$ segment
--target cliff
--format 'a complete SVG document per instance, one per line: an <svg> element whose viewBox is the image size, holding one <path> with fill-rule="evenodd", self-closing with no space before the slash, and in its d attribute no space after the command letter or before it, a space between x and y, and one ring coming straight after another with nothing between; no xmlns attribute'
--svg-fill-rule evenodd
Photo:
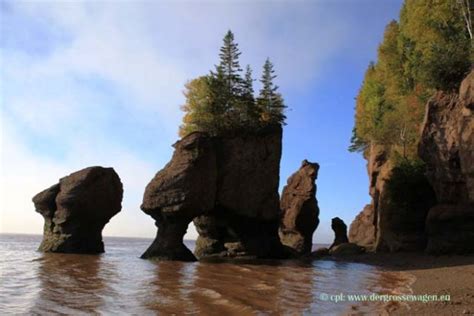
<svg viewBox="0 0 474 316"><path fill-rule="evenodd" d="M371 145L367 155L370 184L369 191L373 201L356 218L350 226L349 240L371 250L382 251L427 251L431 253L472 252L474 242L474 136L473 132L474 82L474 73L472 72L463 81L458 93L437 92L427 103L425 117L422 127L419 149L419 156L426 165L426 173L421 175L417 166L396 165L388 158L387 151L381 146Z"/></svg>
<svg viewBox="0 0 474 316"><path fill-rule="evenodd" d="M430 209L426 221L426 231L428 239L427 251L431 253L474 252L474 118L473 114L474 106L474 70L463 80L458 94L450 94L443 92L439 92L428 102L426 115L419 150L420 157L427 163L427 176L436 193L438 203Z"/></svg>
<svg viewBox="0 0 474 316"><path fill-rule="evenodd" d="M369 250L375 250L377 237L379 235L378 228L378 220L380 212L380 198L386 181L391 171L392 165L388 159L388 155L383 146L372 144L366 153L368 177L369 177L369 193L372 199L371 204L366 206L351 224L349 231L349 241L364 247Z"/></svg>

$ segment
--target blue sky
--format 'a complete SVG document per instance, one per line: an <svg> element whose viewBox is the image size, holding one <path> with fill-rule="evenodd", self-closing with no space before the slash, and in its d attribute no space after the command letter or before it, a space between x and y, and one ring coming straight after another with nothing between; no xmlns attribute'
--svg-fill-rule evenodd
<svg viewBox="0 0 474 316"><path fill-rule="evenodd" d="M164 166L171 156L182 114L180 107L184 100L182 93L184 82L207 72L218 62L218 52L223 36L229 28L233 31L242 53L241 65L250 64L256 77L260 76L261 66L268 55L274 63L279 77L275 79L289 107L287 125L284 130L281 170L281 188L304 159L318 162L321 166L317 183L321 222L314 237L315 243L331 242L330 218L339 216L349 225L358 212L369 202L367 174L363 157L347 152L353 124L354 101L368 63L376 57L377 44L381 41L385 25L398 16L402 0L240 1L175 1L171 2L147 1L25 2L0 0L0 87L1 141L0 232L41 233L43 220L39 214L35 214L31 196L54 183L62 176L91 165L113 166L121 177L125 192L122 211L104 229L104 235L154 237L156 230L153 220L139 210L144 187L156 172ZM186 238L196 238L196 232L190 227Z"/></svg>

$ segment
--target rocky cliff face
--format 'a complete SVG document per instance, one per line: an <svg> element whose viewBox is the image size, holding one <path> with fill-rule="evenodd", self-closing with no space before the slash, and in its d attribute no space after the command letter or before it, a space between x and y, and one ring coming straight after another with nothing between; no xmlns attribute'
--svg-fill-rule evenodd
<svg viewBox="0 0 474 316"><path fill-rule="evenodd" d="M389 176L392 168L392 165L388 159L387 152L383 146L372 144L366 154L367 164L367 168L369 179L369 193L372 198L371 204L366 206L351 224L349 231L349 241L364 247L369 250L375 250L377 241L377 237L379 233L378 228L378 223L379 219L381 194L383 190L385 183Z"/></svg>
<svg viewBox="0 0 474 316"><path fill-rule="evenodd" d="M368 152L368 170L370 183L369 192L373 201L359 214L350 226L349 237L350 242L360 245L370 251L387 251L391 252L404 251L422 251L426 248L427 239L425 229L425 221L429 208L434 204L436 199L433 191L424 174L410 164L395 164L389 159L385 148L377 145L372 145Z"/></svg>
<svg viewBox="0 0 474 316"><path fill-rule="evenodd" d="M356 217L350 226L349 233L349 242L357 244L369 250L375 250L375 233L376 229L375 214L372 204L367 204L364 208Z"/></svg>
<svg viewBox="0 0 474 316"><path fill-rule="evenodd" d="M319 167L318 163L311 163L304 159L301 165L300 169L289 178L286 185L283 190L280 206L282 214L281 217L281 222L279 230L280 239L284 245L292 249L299 254L307 254L311 252L312 242L312 236L319 223L319 209L315 194L316 194L316 186L315 181L317 178Z"/></svg>
<svg viewBox="0 0 474 316"><path fill-rule="evenodd" d="M217 159L216 167L218 176L216 194L215 207L203 217L198 217L194 221L199 233L194 254L201 258L207 256L250 256L262 258L273 258L282 256L282 247L278 237L279 205L279 196L278 192L281 149L282 130L280 126L274 126L262 131L256 135L213 138Z"/></svg>
<svg viewBox="0 0 474 316"><path fill-rule="evenodd" d="M436 203L436 198L433 190L426 178L423 166L419 162L409 161L401 161L391 170L389 178L386 181L379 200L377 229L376 250L393 252L400 251L423 251L426 246L425 220L429 209Z"/></svg>
<svg viewBox="0 0 474 316"><path fill-rule="evenodd" d="M371 207L366 207L356 219L355 223L351 227L351 242L357 243L369 250L397 252L395 251L415 251L424 249L426 242L424 231L424 220L431 204L425 205L425 200L431 200L429 185L423 175L421 179L416 179L416 183L412 185L413 179L405 176L405 172L399 166L395 166L393 161L388 156L387 149L379 145L371 145L368 157L368 170L370 183L369 192L372 198ZM415 186L414 190L420 193L418 198L409 198L411 185ZM398 195L389 190L391 181L397 182ZM373 232L372 238L367 235ZM373 226L368 225L371 220ZM365 231L359 228L368 229Z"/></svg>
<svg viewBox="0 0 474 316"><path fill-rule="evenodd" d="M199 257L212 256L249 256L269 258L281 256L282 248L278 238L279 202L278 188L282 130L278 125L262 131L257 135L218 137L211 137L202 133L193 133L176 143L173 158L154 178L146 188L142 206L142 210L154 218L158 229L157 237L148 250L143 254L144 258L154 257L161 259L186 260L196 259L184 245L182 239L189 224L193 219L200 236L196 244L195 254Z"/></svg>
<svg viewBox="0 0 474 316"><path fill-rule="evenodd" d="M468 252L474 252L474 96L474 70L465 79L462 83L458 94L449 94L439 91L428 103L419 149L419 155L427 163L427 176L436 193L438 204L431 208L426 219L426 230L428 238L427 251L431 253Z"/></svg>
<svg viewBox="0 0 474 316"><path fill-rule="evenodd" d="M99 253L104 252L104 246L102 240L102 229L111 218L121 210L121 204L123 193L122 184L118 176L112 168L90 167L60 179L59 183L37 194L32 200L36 209L45 219L43 240L39 248L40 251L70 253Z"/></svg>
<svg viewBox="0 0 474 316"><path fill-rule="evenodd" d="M373 202L364 208L351 225L349 233L349 240L371 250L384 251L425 250L431 253L470 252L474 251L474 136L474 122L473 118L474 102L474 71L461 84L459 94L440 92L436 93L428 103L419 146L419 157L427 164L426 178L417 178L415 195L409 187L411 180L407 183L407 187L401 190L403 197L394 198L388 189L394 177L404 173L392 165L382 147L373 144L368 151L368 169L370 181L370 194ZM407 203L408 194L411 198L411 202Z"/></svg>

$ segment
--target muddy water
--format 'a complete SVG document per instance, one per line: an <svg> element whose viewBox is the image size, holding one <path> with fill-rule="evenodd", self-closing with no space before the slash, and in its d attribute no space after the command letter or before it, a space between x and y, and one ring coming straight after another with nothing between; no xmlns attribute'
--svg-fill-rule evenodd
<svg viewBox="0 0 474 316"><path fill-rule="evenodd" d="M287 314L336 315L357 312L372 313L381 308L379 304L370 303L336 302L328 300L324 295L386 293L398 293L407 287L405 275L383 271L375 267L363 264L345 263L322 260L307 262L292 261L252 263L205 263L155 262L138 258L152 240L127 238L105 238L106 254L97 256L81 255L47 254L36 252L41 236L0 235L0 310L2 314L130 314L138 315L169 314L236 315ZM194 245L189 241L188 245L191 249Z"/></svg>

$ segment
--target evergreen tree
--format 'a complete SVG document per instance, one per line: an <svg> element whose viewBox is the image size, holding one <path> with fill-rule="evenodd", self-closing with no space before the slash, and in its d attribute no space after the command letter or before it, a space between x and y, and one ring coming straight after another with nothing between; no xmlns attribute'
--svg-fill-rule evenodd
<svg viewBox="0 0 474 316"><path fill-rule="evenodd" d="M242 87L243 87L242 92L242 96L244 96L248 98L253 100L254 99L253 94L254 94L253 83L254 79L252 77L252 71L250 65L247 65L244 79Z"/></svg>
<svg viewBox="0 0 474 316"><path fill-rule="evenodd" d="M259 112L255 102L253 84L252 71L249 64L247 65L244 79L242 84L241 99L241 104L242 122L245 127L250 128L254 128L258 125L259 119Z"/></svg>
<svg viewBox="0 0 474 316"><path fill-rule="evenodd" d="M229 97L230 101L234 101L232 99L239 95L241 91L242 79L239 73L243 70L240 67L239 61L239 57L241 53L238 48L238 44L234 40L234 34L229 30L226 34L223 40L223 45L220 49L220 62L216 69L217 74L221 76L224 82L224 86Z"/></svg>
<svg viewBox="0 0 474 316"><path fill-rule="evenodd" d="M285 117L284 113L285 105L277 87L273 82L275 77L272 63L268 59L265 63L261 81L262 87L259 98L255 100L254 94L252 72L251 67L247 66L244 78L241 77L239 59L240 53L232 32L228 30L223 41L223 45L220 49L220 62L209 75L196 78L186 84L184 94L187 100L181 109L185 112L183 123L180 127L179 134L183 137L195 131L206 132L212 135L217 135L241 133L254 133L264 126L271 124L284 124Z"/></svg>
<svg viewBox="0 0 474 316"><path fill-rule="evenodd" d="M223 40L223 45L220 49L220 63L216 67L216 72L211 72L211 76L213 79L212 92L216 95L216 99L220 102L219 106L223 108L224 114L220 123L222 130L232 130L237 129L242 117L239 112L239 108L241 101L242 86L243 82L240 73L242 70L239 63L239 57L241 54L238 48L238 44L234 40L234 34L229 30L226 34Z"/></svg>
<svg viewBox="0 0 474 316"><path fill-rule="evenodd" d="M264 125L269 124L284 124L286 117L284 114L285 106L283 99L280 93L278 93L278 86L274 85L273 80L277 77L274 73L273 65L267 57L263 67L263 72L261 80L262 86L259 96L257 100L257 105L261 114L260 119Z"/></svg>

